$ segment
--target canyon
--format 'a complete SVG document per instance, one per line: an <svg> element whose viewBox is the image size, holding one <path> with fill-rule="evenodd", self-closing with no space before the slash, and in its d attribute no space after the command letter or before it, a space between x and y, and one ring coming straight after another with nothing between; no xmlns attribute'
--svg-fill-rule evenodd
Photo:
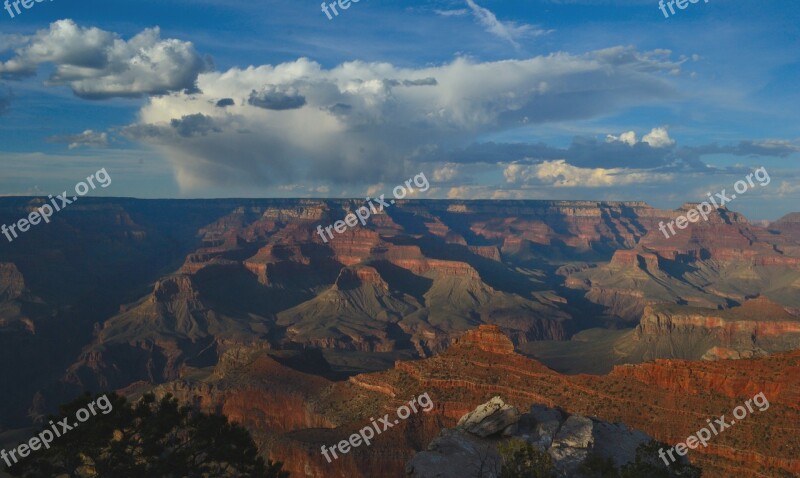
<svg viewBox="0 0 800 478"><path fill-rule="evenodd" d="M689 460L711 478L735 476L789 476L800 472L800 420L800 382L795 378L800 371L800 351L747 360L702 361L660 360L644 364L619 366L607 375L560 375L534 360L514 352L512 341L495 326L484 325L461 336L451 347L429 359L397 362L392 369L353 376L345 381L332 381L282 365L280 357L267 350L250 350L248 357L226 373L218 370L199 380L177 380L155 388L159 396L169 393L206 410L219 410L246 426L274 459L283 460L293 476L366 477L376 476L405 477L407 463L438 436L442 428L454 428L461 417L496 395L521 410L540 405L613 424L614 436L626 436L628 430L674 444L706 424L706 419L728 413L746 397L763 391L771 404L768 410L750 417L715 438L708 447L690 451ZM343 440L376 417L395 413L396 408L418 393L428 393L435 405L431 412L415 414L375 439L369 448L359 448L329 464L319 451L322 445ZM596 446L615 448L613 441Z"/></svg>
<svg viewBox="0 0 800 478"><path fill-rule="evenodd" d="M657 226L694 208L689 203L676 210L658 210L642 202L405 200L325 243L314 233L318 225L338 221L362 204L354 200L298 199L148 200L86 197L52 221L0 250L0 386L9 391L0 401L0 436L41 420L59 404L85 390L120 390L133 396L154 388L246 424L266 454L285 461L295 476L399 476L410 457L471 409L496 395L523 411L536 403L638 429L661 441L679 441L695 429L697 419L711 417L739 395L764 391L775 405L766 416L796 424L797 352L800 342L800 214L791 214L770 224L752 224L742 215L721 207L704 221L667 240ZM772 426L766 445L767 430L753 420L691 458L713 477L740 465L760 477L799 472L788 425ZM381 446L380 442L333 464L318 462L313 445L333 442L347 430L415 392L431 392L436 410L393 429L404 439ZM0 198L0 222L35 209L37 198Z"/></svg>

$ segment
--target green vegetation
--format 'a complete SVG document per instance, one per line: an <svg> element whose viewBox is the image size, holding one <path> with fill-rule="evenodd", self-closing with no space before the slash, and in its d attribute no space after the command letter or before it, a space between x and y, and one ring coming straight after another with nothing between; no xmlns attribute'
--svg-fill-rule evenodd
<svg viewBox="0 0 800 478"><path fill-rule="evenodd" d="M581 476L587 478L701 478L701 472L698 468L688 464L675 463L667 467L659 457L658 448L669 448L664 444L652 440L639 446L636 453L635 462L625 465L619 470L615 465L613 459L595 454L590 454L583 463L578 470ZM500 478L551 478L555 471L553 461L547 452L541 451L532 445L522 440L512 439L499 445L498 450L503 460L503 465Z"/></svg>
<svg viewBox="0 0 800 478"><path fill-rule="evenodd" d="M503 460L503 465L499 478L551 478L554 474L555 469L551 457L547 452L539 450L529 443L523 440L517 439L511 439L499 445L498 450Z"/></svg>
<svg viewBox="0 0 800 478"><path fill-rule="evenodd" d="M97 415L55 440L49 450L40 449L7 471L14 476L30 478L64 476L87 478L112 477L156 477L163 478L236 477L287 478L290 474L281 470L282 464L269 461L265 463L249 433L239 425L229 423L226 417L195 412L188 406L179 406L177 400L168 395L159 401L150 393L135 403L130 403L123 397L108 393L113 409L110 413ZM60 417L74 417L77 410L93 399L88 395L60 407Z"/></svg>
<svg viewBox="0 0 800 478"><path fill-rule="evenodd" d="M580 468L579 471L588 477L595 478L619 478L619 471L615 466L614 462L610 457L604 458L596 454L591 453L586 459Z"/></svg>
<svg viewBox="0 0 800 478"><path fill-rule="evenodd" d="M700 478L702 474L700 469L689 464L673 463L668 466L664 464L663 460L659 456L657 451L661 448L668 449L669 445L652 440L650 442L644 443L638 447L636 454L635 461L622 467L619 476L621 478Z"/></svg>

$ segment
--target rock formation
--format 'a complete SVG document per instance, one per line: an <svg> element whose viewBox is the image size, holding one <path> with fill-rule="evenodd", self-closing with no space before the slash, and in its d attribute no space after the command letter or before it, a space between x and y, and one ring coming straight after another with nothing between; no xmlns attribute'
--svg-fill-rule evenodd
<svg viewBox="0 0 800 478"><path fill-rule="evenodd" d="M532 405L527 413L519 413L516 408L506 404L498 395L461 418L457 429L443 429L440 435L429 444L426 450L416 454L406 466L406 474L412 478L442 478L480 476L488 478L499 476L504 461L497 446L512 439L519 439L550 455L557 476L576 478L589 478L592 474L581 472L589 458L610 459L615 467L619 468L635 460L637 448L651 440L646 434L628 429L625 425L608 423L578 415L566 415L559 410L539 405ZM470 426L462 426L465 421L470 422ZM498 415L504 418L498 422Z"/></svg>

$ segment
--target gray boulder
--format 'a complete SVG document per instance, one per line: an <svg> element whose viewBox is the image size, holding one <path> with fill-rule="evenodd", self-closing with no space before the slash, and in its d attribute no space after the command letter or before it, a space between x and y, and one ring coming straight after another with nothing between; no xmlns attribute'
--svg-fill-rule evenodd
<svg viewBox="0 0 800 478"><path fill-rule="evenodd" d="M546 449L552 445L555 436L564 420L563 415L557 410L548 408L542 405L532 405L530 414L535 424L533 433L528 441L537 445L541 448Z"/></svg>
<svg viewBox="0 0 800 478"><path fill-rule="evenodd" d="M505 404L501 398L496 396L462 417L457 424L457 428L484 438L502 431L519 421L521 414L515 407Z"/></svg>
<svg viewBox="0 0 800 478"><path fill-rule="evenodd" d="M459 429L443 429L439 437L435 438L425 451L416 454L406 465L406 475L416 478L462 478L477 477L494 478L498 477L502 466L502 460L493 443Z"/></svg>

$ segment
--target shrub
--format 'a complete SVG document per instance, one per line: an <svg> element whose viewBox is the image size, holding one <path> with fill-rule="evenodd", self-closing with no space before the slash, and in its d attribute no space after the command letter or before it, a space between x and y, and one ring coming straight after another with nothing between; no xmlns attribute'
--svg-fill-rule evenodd
<svg viewBox="0 0 800 478"><path fill-rule="evenodd" d="M702 473L700 469L691 465L678 462L672 463L668 466L664 464L663 460L659 457L658 451L660 448L669 449L669 445L652 440L640 445L637 449L634 463L630 463L622 467L620 471L620 478L700 478Z"/></svg>
<svg viewBox="0 0 800 478"><path fill-rule="evenodd" d="M289 474L281 470L282 464L269 461L265 463L249 433L241 426L228 422L226 417L195 412L189 407L180 405L170 394L157 401L153 394L147 394L135 403L130 403L123 397L108 392L108 397L113 406L110 413L96 416L53 441L50 448L40 450L7 470L11 475L29 478L61 475L89 477L130 477L191 478L207 476L232 477L287 478ZM77 410L85 406L92 398L87 396L61 406L61 416L74 417Z"/></svg>
<svg viewBox="0 0 800 478"><path fill-rule="evenodd" d="M589 455L581 466L579 471L588 477L595 478L619 478L619 472L611 458L605 458L593 453Z"/></svg>
<svg viewBox="0 0 800 478"><path fill-rule="evenodd" d="M551 458L549 454L536 448L528 442L518 439L511 439L499 445L498 450L503 460L503 464L499 478L551 478L554 474L555 469Z"/></svg>

